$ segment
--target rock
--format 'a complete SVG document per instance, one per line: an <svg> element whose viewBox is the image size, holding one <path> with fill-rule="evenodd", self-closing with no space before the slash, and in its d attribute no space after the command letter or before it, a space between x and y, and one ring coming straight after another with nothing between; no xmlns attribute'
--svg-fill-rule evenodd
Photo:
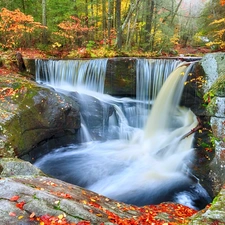
<svg viewBox="0 0 225 225"><path fill-rule="evenodd" d="M126 207L126 204L115 202L103 196L101 196L93 192L88 191L77 186L66 183L53 178L46 177L41 171L28 162L17 159L1 159L0 164L3 169L0 175L0 224L39 224L39 218L49 215L57 217L60 216L68 221L75 223L86 220L97 225L104 221L107 225L114 224L109 221L106 209L122 217L129 216L136 216L141 214L138 212L131 213L119 210L117 204L122 207Z"/></svg>
<svg viewBox="0 0 225 225"><path fill-rule="evenodd" d="M224 61L225 57L225 53L219 52L220 53L215 53L207 54L203 57L200 63L205 72L207 81L204 86L205 92L206 92L210 89L213 84L220 76L224 75L225 67Z"/></svg>
<svg viewBox="0 0 225 225"><path fill-rule="evenodd" d="M107 136L109 122L109 118L112 114L114 110L113 106L94 97L89 95L82 94L75 92L69 94L78 103L81 115L83 119L83 122L87 128L89 133L92 140L104 140Z"/></svg>
<svg viewBox="0 0 225 225"><path fill-rule="evenodd" d="M191 217L191 221L187 224L189 225L193 225L212 224L225 224L225 203L224 205L225 199L225 185L221 190L219 194L217 196L213 201L210 207L203 210Z"/></svg>
<svg viewBox="0 0 225 225"><path fill-rule="evenodd" d="M1 159L0 160L0 167L2 168L0 171L0 175L1 179L2 177L21 176L29 176L44 175L42 171L35 167L30 163L16 158L12 159L13 158L3 158Z"/></svg>
<svg viewBox="0 0 225 225"><path fill-rule="evenodd" d="M1 93L0 98L0 155L6 157L17 156L21 156L32 150L36 146L46 140L68 136L75 136L76 131L80 128L80 119L79 108L75 101L64 95L56 92L52 89L45 87L39 85L22 77L14 75L11 75L6 77L0 76L0 82L1 84L0 89Z"/></svg>
<svg viewBox="0 0 225 225"><path fill-rule="evenodd" d="M225 113L224 109L225 105L225 67L224 63L225 55L224 53L215 53L213 54L208 54L202 58L201 64L205 73L205 77L206 81L203 86L205 93L203 97L205 101L206 112L209 117L210 115L210 122L212 129L212 133L210 136L211 142L215 150L215 157L210 164L209 176L212 182L212 188L214 195L218 194L218 193L225 182L225 175L224 171L225 163Z"/></svg>

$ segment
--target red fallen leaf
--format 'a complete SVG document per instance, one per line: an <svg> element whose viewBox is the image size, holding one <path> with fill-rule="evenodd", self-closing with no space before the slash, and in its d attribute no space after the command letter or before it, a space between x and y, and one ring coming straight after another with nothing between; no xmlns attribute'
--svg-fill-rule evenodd
<svg viewBox="0 0 225 225"><path fill-rule="evenodd" d="M16 201L21 197L17 196L14 196L10 198L10 201Z"/></svg>
<svg viewBox="0 0 225 225"><path fill-rule="evenodd" d="M90 221L81 221L76 224L78 225L91 225Z"/></svg>
<svg viewBox="0 0 225 225"><path fill-rule="evenodd" d="M18 203L17 202L16 207L22 210L24 205L25 205L25 202L24 203L23 201Z"/></svg>
<svg viewBox="0 0 225 225"><path fill-rule="evenodd" d="M89 202L88 204L96 208L102 209L100 208L102 208L101 205L97 204L99 203L93 202Z"/></svg>
<svg viewBox="0 0 225 225"><path fill-rule="evenodd" d="M42 215L40 218L42 222L46 222L50 221L51 217L50 215L46 214L47 215Z"/></svg>
<svg viewBox="0 0 225 225"><path fill-rule="evenodd" d="M71 199L73 197L69 194L65 193L61 193L60 195L65 198Z"/></svg>

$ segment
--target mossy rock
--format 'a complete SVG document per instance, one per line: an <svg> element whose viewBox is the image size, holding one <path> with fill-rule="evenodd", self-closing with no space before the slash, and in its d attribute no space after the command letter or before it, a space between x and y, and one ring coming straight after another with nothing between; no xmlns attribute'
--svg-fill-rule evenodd
<svg viewBox="0 0 225 225"><path fill-rule="evenodd" d="M56 93L53 89L41 86L36 83L18 75L9 75L5 77L0 76L0 155L3 157L10 157L22 155L29 151L43 141L59 134L66 135L66 131L71 130L75 130L80 128L80 121L79 108L75 101L69 97L60 93Z"/></svg>
<svg viewBox="0 0 225 225"><path fill-rule="evenodd" d="M225 97L225 74L221 76L220 76L212 86L210 90L215 96Z"/></svg>
<svg viewBox="0 0 225 225"><path fill-rule="evenodd" d="M43 177L44 173L42 171L35 167L30 163L17 158L3 158L1 159L0 160L0 176L2 177L27 176L33 176L42 175Z"/></svg>
<svg viewBox="0 0 225 225"><path fill-rule="evenodd" d="M210 207L203 210L196 214L191 218L191 223L190 221L189 225L193 225L212 224L225 224L225 203L224 205L225 199L225 187L224 187L213 201Z"/></svg>

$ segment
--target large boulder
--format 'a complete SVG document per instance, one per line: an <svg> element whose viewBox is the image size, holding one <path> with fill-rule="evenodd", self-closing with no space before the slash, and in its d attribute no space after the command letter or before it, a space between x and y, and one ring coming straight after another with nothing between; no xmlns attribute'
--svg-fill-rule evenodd
<svg viewBox="0 0 225 225"><path fill-rule="evenodd" d="M192 217L191 216L191 221L187 224L190 225L194 225L213 224L225 224L225 203L224 205L225 199L225 186L223 186L223 187L220 191L220 192L217 196L213 201L210 207L209 206L205 209L201 211L200 211Z"/></svg>
<svg viewBox="0 0 225 225"><path fill-rule="evenodd" d="M1 157L6 157L21 156L29 152L33 148L46 140L63 137L66 139L70 136L74 138L75 134L80 127L80 119L79 108L76 102L67 96L56 92L50 88L41 86L36 83L18 75L12 74L14 75L0 76L0 154Z"/></svg>
<svg viewBox="0 0 225 225"><path fill-rule="evenodd" d="M217 194L223 186L225 182L225 174L224 170L225 164L225 113L224 109L225 103L225 66L224 62L225 58L225 53L215 53L213 54L208 54L201 60L201 65L204 70L205 74L205 79L206 81L203 86L204 88L204 94L203 98L205 101L205 106L207 114L210 118L210 123L212 128L211 141L215 148L215 156L213 160L210 165L210 171L209 176L212 181L213 189L215 194Z"/></svg>

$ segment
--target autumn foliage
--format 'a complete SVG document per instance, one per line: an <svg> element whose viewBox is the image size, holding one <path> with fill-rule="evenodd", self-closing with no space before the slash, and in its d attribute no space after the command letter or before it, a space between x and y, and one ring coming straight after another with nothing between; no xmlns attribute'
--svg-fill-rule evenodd
<svg viewBox="0 0 225 225"><path fill-rule="evenodd" d="M96 214L96 216L101 217L105 214L108 216L108 220L114 224L121 225L165 225L169 225L188 224L188 218L197 212L196 210L190 208L180 204L166 203L162 203L158 205L152 205L141 207L130 205L126 205L126 207L118 202L116 206L121 212L132 211L138 211L139 216L123 218L117 214L101 206L100 202L98 203L99 198L90 197L89 201L83 199L82 204L96 208L98 210L102 211L102 215L101 213ZM31 212L29 218L30 221L38 221L40 225L64 224L65 225L91 225L91 222L86 220L81 220L80 222L76 223L68 221L66 214L62 213L58 215L51 215L47 214L39 216L34 212ZM10 198L10 201L15 202L17 208L23 211L26 202L20 200L20 196L16 195ZM54 192L52 194L69 199L73 197L69 194ZM17 216L15 212L10 212L9 215L13 217ZM23 215L18 217L19 220L23 219ZM164 222L166 217L170 221ZM98 225L104 225L105 223L103 222ZM88 210L93 213L94 213L94 210ZM106 202L110 200L106 198Z"/></svg>
<svg viewBox="0 0 225 225"><path fill-rule="evenodd" d="M220 3L222 6L225 5L225 0L220 0Z"/></svg>
<svg viewBox="0 0 225 225"><path fill-rule="evenodd" d="M16 11L11 11L5 8L1 8L3 9L0 12L0 47L4 49L13 48L20 46L24 44L29 37L30 40L30 35L39 29L43 29L44 27L38 22L34 22L34 20L32 16L23 14L19 9L14 10Z"/></svg>
<svg viewBox="0 0 225 225"><path fill-rule="evenodd" d="M58 25L59 31L54 33L56 35L62 38L65 45L69 45L73 47L74 47L81 44L81 42L85 41L85 37L87 37L89 33L93 31L95 29L93 26L89 27L85 24L85 20L82 20L77 17L71 15L70 20L64 21L59 24Z"/></svg>

